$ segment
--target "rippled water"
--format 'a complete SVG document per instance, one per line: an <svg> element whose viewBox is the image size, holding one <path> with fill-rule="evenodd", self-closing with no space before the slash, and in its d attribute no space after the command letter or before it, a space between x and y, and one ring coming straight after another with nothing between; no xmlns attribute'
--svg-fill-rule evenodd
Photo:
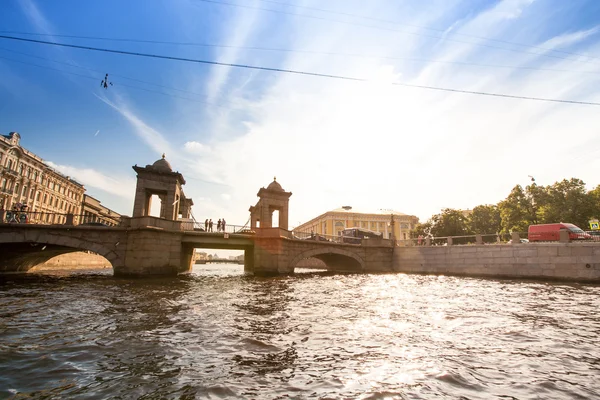
<svg viewBox="0 0 600 400"><path fill-rule="evenodd" d="M105 273L83 273L1 278L0 285L0 398L39 398L115 399L145 398L350 399L514 398L523 399L549 399L600 398L600 286L391 274L365 275L300 274L286 277L262 278L243 276L241 266L204 265L189 276L157 280L118 280Z"/></svg>

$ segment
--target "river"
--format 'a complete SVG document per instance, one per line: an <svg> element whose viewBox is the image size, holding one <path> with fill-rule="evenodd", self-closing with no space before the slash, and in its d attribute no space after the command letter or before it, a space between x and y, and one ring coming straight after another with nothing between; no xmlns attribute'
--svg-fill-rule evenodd
<svg viewBox="0 0 600 400"><path fill-rule="evenodd" d="M193 273L175 278L144 280L114 279L111 271L48 272L0 277L0 398L77 399L211 399L230 398L253 399L512 399L600 399L600 286L588 285L395 274L335 274L308 271L292 276L264 278L243 275L242 265L209 264L195 267Z"/></svg>

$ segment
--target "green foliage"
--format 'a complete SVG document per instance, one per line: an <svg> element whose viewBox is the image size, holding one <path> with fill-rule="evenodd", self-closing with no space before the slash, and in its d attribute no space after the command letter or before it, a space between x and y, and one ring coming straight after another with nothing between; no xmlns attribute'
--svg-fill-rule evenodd
<svg viewBox="0 0 600 400"><path fill-rule="evenodd" d="M458 236L472 235L477 233L482 234L521 232L527 232L529 225L533 224L567 222L572 223L585 230L589 228L589 220L593 218L600 218L600 185L590 191L586 191L585 184L581 179L571 178L546 186L541 186L534 183L524 188L520 185L516 185L504 200L500 201L497 205L480 205L474 208L470 216L466 217L462 211L453 209L445 209L439 214L432 216L428 222L416 226L413 232L413 237L420 235L426 236L430 233L435 237Z"/></svg>
<svg viewBox="0 0 600 400"><path fill-rule="evenodd" d="M540 198L540 192L535 184L524 189L519 185L515 186L507 198L498 204L498 208L500 212L502 232L506 233L511 232L526 232L529 225L538 223L536 202L535 198Z"/></svg>
<svg viewBox="0 0 600 400"><path fill-rule="evenodd" d="M431 225L431 234L436 237L458 236L462 236L471 234L468 218L464 215L462 211L448 208L446 208L439 214L433 216L430 221Z"/></svg>
<svg viewBox="0 0 600 400"><path fill-rule="evenodd" d="M542 223L565 222L572 223L584 229L588 226L588 222L594 213L594 207L592 195L587 193L584 182L579 179L571 178L573 179L557 182L551 186L544 188L546 195L543 202L539 208L540 219Z"/></svg>
<svg viewBox="0 0 600 400"><path fill-rule="evenodd" d="M414 238L418 238L419 236L426 237L430 235L432 227L432 225L431 221L429 221L424 223L420 223L414 226L413 230L411 232L411 237Z"/></svg>
<svg viewBox="0 0 600 400"><path fill-rule="evenodd" d="M483 234L488 233L495 233L500 232L502 228L501 223L502 221L500 211L497 205L481 205L474 208L469 218L469 227L471 232L479 233Z"/></svg>

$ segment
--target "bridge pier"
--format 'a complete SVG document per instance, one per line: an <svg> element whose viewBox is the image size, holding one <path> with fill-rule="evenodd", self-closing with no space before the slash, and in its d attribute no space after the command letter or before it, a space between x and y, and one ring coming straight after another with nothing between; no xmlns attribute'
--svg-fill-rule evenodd
<svg viewBox="0 0 600 400"><path fill-rule="evenodd" d="M140 277L163 276L174 276L180 273L190 272L192 266L194 247L182 244L182 236L181 232L171 232L162 230L144 229L129 232L126 245L125 259L123 264L118 266L114 265L114 276Z"/></svg>

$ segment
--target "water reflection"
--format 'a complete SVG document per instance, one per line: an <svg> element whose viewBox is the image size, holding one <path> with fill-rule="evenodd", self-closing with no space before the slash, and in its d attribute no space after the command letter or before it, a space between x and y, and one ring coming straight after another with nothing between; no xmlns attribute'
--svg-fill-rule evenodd
<svg viewBox="0 0 600 400"><path fill-rule="evenodd" d="M595 378L600 370L600 320L596 317L600 302L600 287L596 286L390 274L372 275L349 275L311 273L300 276L261 278L243 275L243 268L216 267L173 279L141 280L113 279L111 275L37 276L4 279L0 284L0 397L67 398L296 398L462 398L477 399L502 398L600 398L600 385Z"/></svg>

